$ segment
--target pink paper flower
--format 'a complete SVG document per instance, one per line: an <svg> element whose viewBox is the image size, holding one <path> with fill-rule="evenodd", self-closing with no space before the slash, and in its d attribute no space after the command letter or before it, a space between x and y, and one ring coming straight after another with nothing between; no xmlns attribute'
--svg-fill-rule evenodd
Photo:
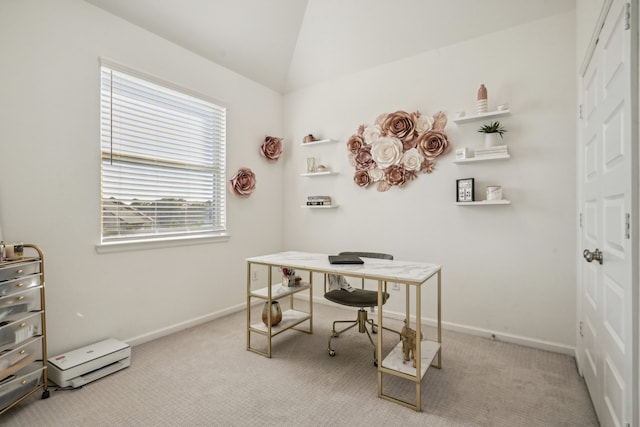
<svg viewBox="0 0 640 427"><path fill-rule="evenodd" d="M435 163L433 161L429 160L426 160L422 163L421 168L421 172L427 174L428 174L432 173L435 167Z"/></svg>
<svg viewBox="0 0 640 427"><path fill-rule="evenodd" d="M354 154L355 156L361 147L365 145L364 139L362 135L358 134L353 134L347 141L347 145L348 151Z"/></svg>
<svg viewBox="0 0 640 427"><path fill-rule="evenodd" d="M385 181L391 186L400 186L400 187L404 186L406 182L405 173L405 169L398 165L393 165L386 169L385 170Z"/></svg>
<svg viewBox="0 0 640 427"><path fill-rule="evenodd" d="M356 169L360 170L364 170L371 169L375 167L375 163L372 157L371 152L371 146L362 146L354 156L354 160Z"/></svg>
<svg viewBox="0 0 640 427"><path fill-rule="evenodd" d="M238 170L238 171L229 182L230 182L230 190L236 195L240 197L245 198L249 197L255 189L256 185L256 178L254 173L249 168L243 167Z"/></svg>
<svg viewBox="0 0 640 427"><path fill-rule="evenodd" d="M443 131L432 130L419 136L417 142L417 147L421 154L428 159L432 160L448 151L449 146L449 142L446 135Z"/></svg>
<svg viewBox="0 0 640 427"><path fill-rule="evenodd" d="M404 143L413 140L415 136L416 119L416 115L401 111L397 111L388 115L381 126L383 133L388 136L392 136L398 138Z"/></svg>
<svg viewBox="0 0 640 427"><path fill-rule="evenodd" d="M266 136L265 140L261 146L260 151L263 156L270 162L276 162L281 155L283 151L282 146L282 142L280 138L271 136Z"/></svg>
<svg viewBox="0 0 640 427"><path fill-rule="evenodd" d="M359 187L364 188L368 186L371 182L372 181L370 176L369 175L367 170L356 170L353 180Z"/></svg>

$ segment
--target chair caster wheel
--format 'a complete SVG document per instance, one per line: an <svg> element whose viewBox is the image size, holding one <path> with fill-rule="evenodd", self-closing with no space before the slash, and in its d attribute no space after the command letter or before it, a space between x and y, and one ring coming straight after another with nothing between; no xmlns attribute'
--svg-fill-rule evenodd
<svg viewBox="0 0 640 427"><path fill-rule="evenodd" d="M49 398L50 394L49 390L47 389L42 392L42 396L41 397L42 399L46 399Z"/></svg>
<svg viewBox="0 0 640 427"><path fill-rule="evenodd" d="M335 337L339 337L339 334L337 332L333 332L332 335L332 337L337 338Z"/></svg>
<svg viewBox="0 0 640 427"><path fill-rule="evenodd" d="M376 361L375 359L373 363L375 367L378 367L377 359Z"/></svg>
<svg viewBox="0 0 640 427"><path fill-rule="evenodd" d="M376 328L378 327L372 326L372 332L373 334L377 334L378 329Z"/></svg>
<svg viewBox="0 0 640 427"><path fill-rule="evenodd" d="M336 354L335 350L329 350L329 356L334 357Z"/></svg>

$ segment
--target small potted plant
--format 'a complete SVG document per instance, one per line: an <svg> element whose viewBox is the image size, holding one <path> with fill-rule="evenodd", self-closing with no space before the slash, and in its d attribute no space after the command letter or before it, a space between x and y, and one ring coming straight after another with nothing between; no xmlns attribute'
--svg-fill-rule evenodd
<svg viewBox="0 0 640 427"><path fill-rule="evenodd" d="M498 134L503 139L503 134L507 132L507 131L501 123L497 121L487 124L483 125L478 131L480 133L485 133L485 146L488 147L499 145L497 138Z"/></svg>

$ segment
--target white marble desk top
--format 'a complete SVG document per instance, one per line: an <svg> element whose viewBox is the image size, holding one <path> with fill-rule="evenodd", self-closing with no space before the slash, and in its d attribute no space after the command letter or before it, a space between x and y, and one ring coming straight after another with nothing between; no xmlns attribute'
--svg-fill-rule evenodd
<svg viewBox="0 0 640 427"><path fill-rule="evenodd" d="M330 264L328 260L328 254L323 254L292 251L288 251L261 256L247 258L246 262L302 269L324 273L333 273L359 276L375 280L383 280L401 283L416 284L422 284L441 270L441 265L419 262L367 258L361 257L365 264Z"/></svg>

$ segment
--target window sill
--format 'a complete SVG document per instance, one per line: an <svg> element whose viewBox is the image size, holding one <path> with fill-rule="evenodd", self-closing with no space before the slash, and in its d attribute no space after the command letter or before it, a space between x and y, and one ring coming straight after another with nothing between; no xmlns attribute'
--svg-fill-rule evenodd
<svg viewBox="0 0 640 427"><path fill-rule="evenodd" d="M163 248L170 248L180 246L227 242L230 238L230 234L221 234L192 237L185 237L165 238L154 240L143 240L127 241L104 243L97 244L95 247L97 254L104 254L131 251L136 251Z"/></svg>

